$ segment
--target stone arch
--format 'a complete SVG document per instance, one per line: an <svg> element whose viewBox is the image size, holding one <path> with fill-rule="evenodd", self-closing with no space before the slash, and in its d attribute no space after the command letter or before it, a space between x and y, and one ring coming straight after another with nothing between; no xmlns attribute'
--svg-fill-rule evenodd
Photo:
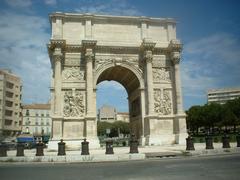
<svg viewBox="0 0 240 180"><path fill-rule="evenodd" d="M114 67L118 66L123 67L127 69L133 73L137 78L139 82L140 86L139 87L140 89L144 89L144 80L142 76L142 72L137 68L133 65L129 63L125 62L121 63L108 62L110 63L106 63L100 66L95 72L94 80L94 84L93 85L96 90L96 85L98 84L97 82L100 75L106 70L112 67Z"/></svg>
<svg viewBox="0 0 240 180"><path fill-rule="evenodd" d="M100 67L96 72L94 80L94 86L95 86L99 83L105 80L113 80L118 82L123 85L126 90L128 94L129 113L130 119L130 124L131 132L135 134L139 139L143 136L143 132L142 128L143 128L142 121L145 111L144 106L145 108L145 102L143 102L142 97L143 99L141 92L142 88L144 88L144 83L141 72L134 66L130 64L126 63L116 63L110 62L112 63L105 64Z"/></svg>

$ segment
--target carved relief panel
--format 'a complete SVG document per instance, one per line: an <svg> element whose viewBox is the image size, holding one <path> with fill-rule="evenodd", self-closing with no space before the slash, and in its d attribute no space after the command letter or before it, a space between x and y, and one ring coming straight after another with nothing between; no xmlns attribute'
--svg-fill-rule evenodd
<svg viewBox="0 0 240 180"><path fill-rule="evenodd" d="M169 82L171 81L170 75L170 71L166 68L153 68L153 81L156 82L166 81Z"/></svg>
<svg viewBox="0 0 240 180"><path fill-rule="evenodd" d="M84 72L82 70L81 71L79 67L74 67L74 66L72 67L65 67L62 73L62 76L63 80L84 80Z"/></svg>
<svg viewBox="0 0 240 180"><path fill-rule="evenodd" d="M84 94L84 93L78 90L68 90L70 91L65 91L64 98L64 104L63 113L64 117L80 117L84 116L85 112Z"/></svg>
<svg viewBox="0 0 240 180"><path fill-rule="evenodd" d="M171 91L169 90L163 89L159 89L154 91L154 108L155 112L159 115L168 115L172 113L172 104Z"/></svg>

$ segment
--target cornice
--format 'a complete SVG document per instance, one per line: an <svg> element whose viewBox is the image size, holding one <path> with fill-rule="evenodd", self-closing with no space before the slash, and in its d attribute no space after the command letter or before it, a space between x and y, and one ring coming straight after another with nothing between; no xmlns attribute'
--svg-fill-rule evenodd
<svg viewBox="0 0 240 180"><path fill-rule="evenodd" d="M176 24L176 21L172 18L159 18L140 16L120 16L106 15L102 15L87 13L83 14L79 13L69 13L55 12L57 13L52 13L49 15L49 19L60 17L58 18L66 18L83 19L104 20L114 20L115 22L117 21L140 22L148 22L159 23L163 23Z"/></svg>
<svg viewBox="0 0 240 180"><path fill-rule="evenodd" d="M82 40L82 47L86 49L87 48L93 48L91 49L95 48L96 44L97 44L97 40Z"/></svg>
<svg viewBox="0 0 240 180"><path fill-rule="evenodd" d="M101 53L119 54L139 54L142 49L142 47L136 46L135 47L131 46L132 47L126 46L110 46L96 45L94 48L94 49L96 53L103 52ZM66 44L64 47L64 52L71 53L78 53L83 52L86 48L87 47L79 44L78 45L74 44ZM156 47L152 50L153 52L153 54L164 54L168 53L172 51L173 50L167 47ZM50 44L48 44L48 50L52 51L53 46Z"/></svg>
<svg viewBox="0 0 240 180"><path fill-rule="evenodd" d="M179 41L181 40L175 39L173 40L171 40L169 45L169 49L171 49L171 51L176 51L181 52L182 50L182 46L183 46L181 42Z"/></svg>

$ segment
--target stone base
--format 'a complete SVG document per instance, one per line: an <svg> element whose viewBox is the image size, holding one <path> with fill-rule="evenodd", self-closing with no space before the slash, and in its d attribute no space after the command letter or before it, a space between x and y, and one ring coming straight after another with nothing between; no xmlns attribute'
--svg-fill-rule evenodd
<svg viewBox="0 0 240 180"><path fill-rule="evenodd" d="M76 140L64 140L64 142L66 143L65 147L66 145L66 150L81 150L81 142L83 142L83 139L78 139ZM92 139L87 139L87 140L89 143L89 149L96 149L100 148L100 143L98 138L90 138ZM53 151L53 150L56 151L58 150L58 143L61 141L57 140L50 140L48 144L48 150Z"/></svg>
<svg viewBox="0 0 240 180"><path fill-rule="evenodd" d="M163 145L171 145L175 143L175 136L174 134L171 134L167 135L150 135L146 137L146 145L150 146Z"/></svg>
<svg viewBox="0 0 240 180"><path fill-rule="evenodd" d="M188 134L186 133L182 133L180 134L175 134L176 144L185 145L186 143L186 139L188 136Z"/></svg>
<svg viewBox="0 0 240 180"><path fill-rule="evenodd" d="M139 142L140 147L141 146L145 146L146 144L146 138L143 136L141 136Z"/></svg>

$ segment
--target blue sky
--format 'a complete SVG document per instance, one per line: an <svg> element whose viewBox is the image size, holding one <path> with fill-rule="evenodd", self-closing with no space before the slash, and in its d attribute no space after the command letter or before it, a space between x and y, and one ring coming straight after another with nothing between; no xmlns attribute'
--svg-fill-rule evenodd
<svg viewBox="0 0 240 180"><path fill-rule="evenodd" d="M51 72L49 60L46 47L50 37L50 26L48 18L49 13L58 11L65 12L74 12L83 13L87 12L101 14L124 15L149 16L156 17L171 17L177 19L177 37L183 42L184 46L181 65L181 73L184 102L184 108L187 109L193 105L206 103L206 93L208 89L216 88L235 87L240 87L240 1L234 0L146 0L71 0L1 0L0 13L0 68L6 68L10 69L21 77L23 82L23 103L44 103L48 101L50 97L49 89ZM128 111L127 93L124 88L117 83L103 82L98 85L97 98L98 107L104 104L108 104L116 106L119 111Z"/></svg>

